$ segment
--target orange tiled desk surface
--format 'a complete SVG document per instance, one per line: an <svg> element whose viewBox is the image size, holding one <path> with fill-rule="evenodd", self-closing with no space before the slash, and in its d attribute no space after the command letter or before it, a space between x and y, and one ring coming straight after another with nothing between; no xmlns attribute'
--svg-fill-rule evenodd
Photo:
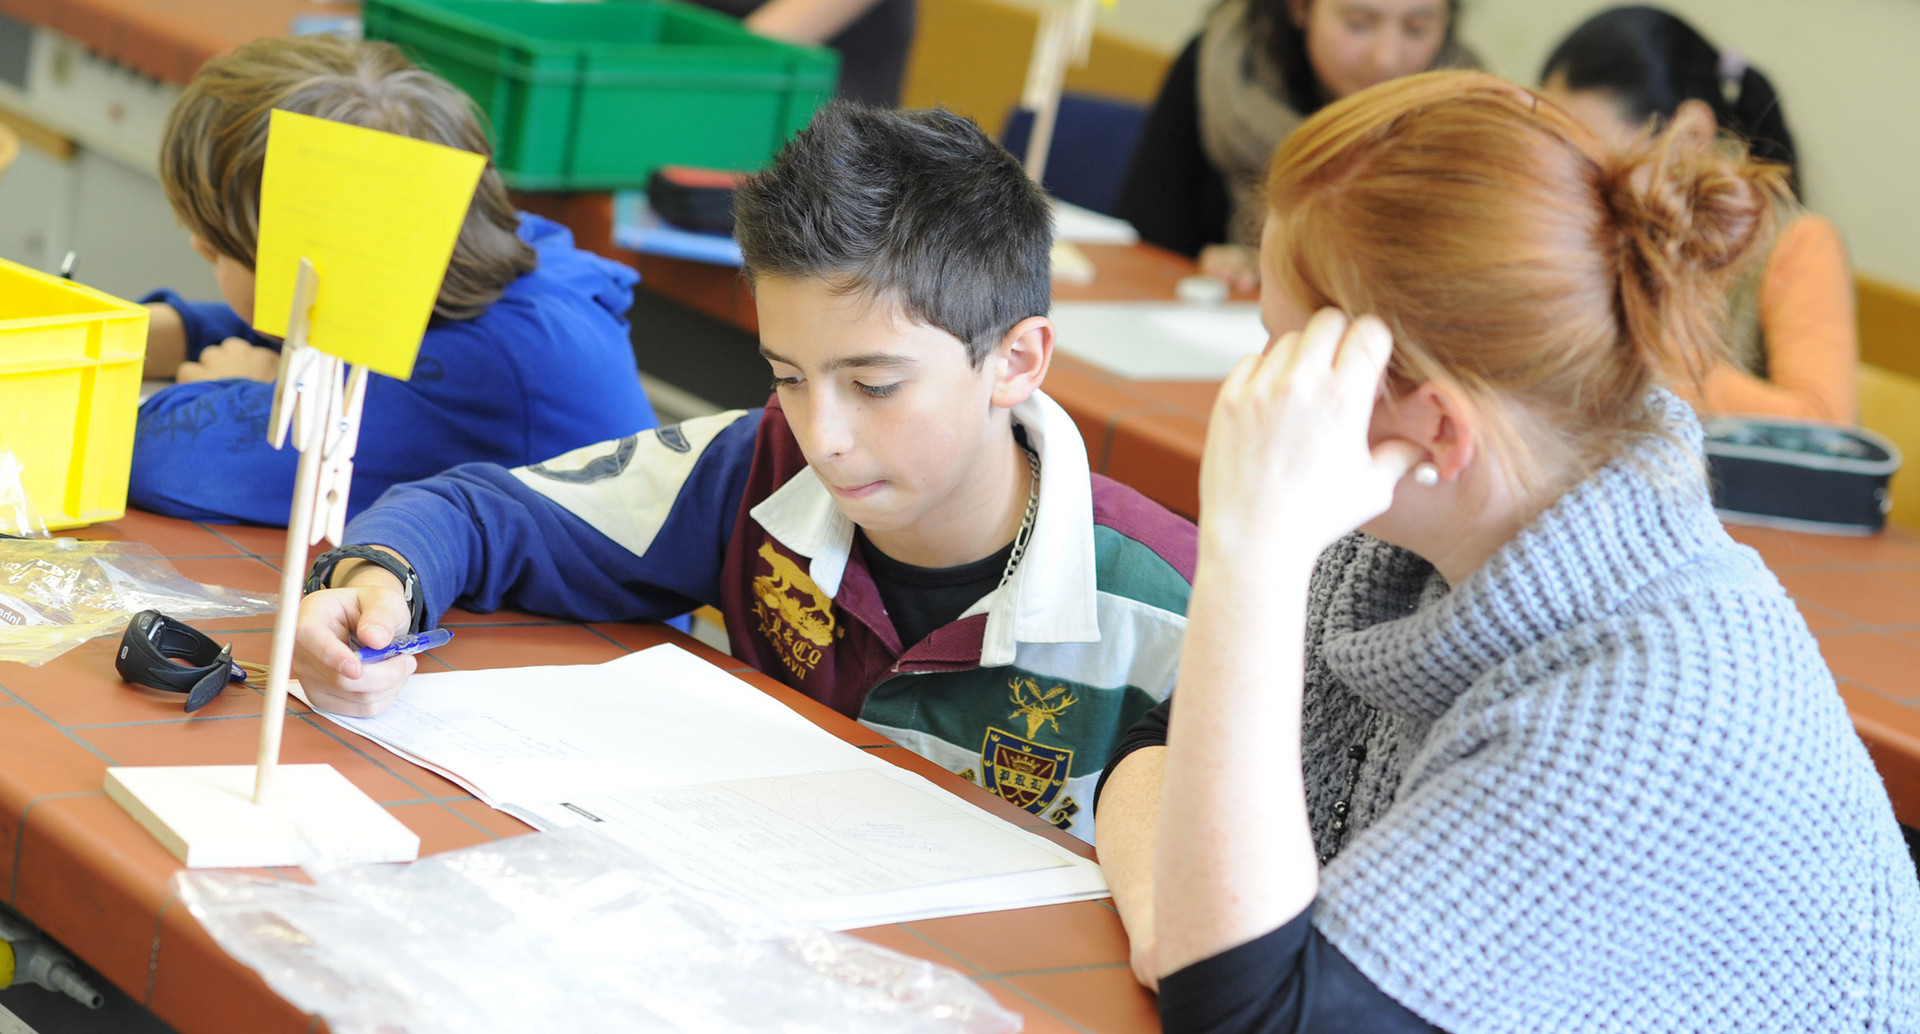
<svg viewBox="0 0 1920 1034"><path fill-rule="evenodd" d="M184 86L204 60L257 37L287 35L296 16L355 14L359 5L353 0L0 0L0 13L62 33L100 55L163 82Z"/></svg>
<svg viewBox="0 0 1920 1034"><path fill-rule="evenodd" d="M117 638L103 636L37 669L0 661L0 897L182 1034L271 1034L316 1030L323 1026L276 997L256 975L222 952L169 892L176 861L100 789L108 765L249 764L254 758L261 701L258 691L236 685L188 719L179 696L121 683L112 665ZM1131 977L1124 934L1110 903L1103 900L873 928L859 934L896 950L951 966L977 980L1037 1032L1132 1032L1158 1029L1152 999ZM667 627L647 624L577 624L510 612L476 615L455 611L445 619L461 633L451 644L421 657L422 670L603 662L661 642L674 642L742 676L840 737L933 779L983 807L1089 854L1076 840L826 708ZM455 785L289 703L283 750L285 763L330 763L421 837L424 854L527 833L530 828L489 808ZM284 531L199 524L132 512L123 520L76 531L76 537L139 541L153 546L193 579L258 591L276 591ZM271 641L272 615L195 623L233 646L240 659L265 660Z"/></svg>

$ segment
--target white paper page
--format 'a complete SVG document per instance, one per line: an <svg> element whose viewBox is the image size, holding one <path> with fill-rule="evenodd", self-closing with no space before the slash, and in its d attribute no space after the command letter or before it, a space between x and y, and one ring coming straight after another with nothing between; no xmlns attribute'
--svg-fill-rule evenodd
<svg viewBox="0 0 1920 1034"><path fill-rule="evenodd" d="M917 775L892 767L790 776L605 795L573 802L606 823L601 827L683 879L788 915L841 929L944 915L1103 896L1108 892L1097 866L1042 838L989 815Z"/></svg>
<svg viewBox="0 0 1920 1034"><path fill-rule="evenodd" d="M1126 377L1147 380L1217 380L1225 377L1242 357L1259 352L1268 341L1255 303L1200 305L1171 302L1064 302L1055 304L1050 315L1056 329L1057 346L1064 351Z"/></svg>
<svg viewBox="0 0 1920 1034"><path fill-rule="evenodd" d="M1050 201L1054 222L1055 239L1077 243L1130 245L1139 242L1138 233L1132 225L1124 220L1065 202L1055 198Z"/></svg>
<svg viewBox="0 0 1920 1034"><path fill-rule="evenodd" d="M766 694L674 646L662 645L602 664L495 669L415 675L396 704L375 718L326 717L405 756L457 777L492 802L562 801L583 792L680 786L753 777L883 766L887 763L836 738Z"/></svg>

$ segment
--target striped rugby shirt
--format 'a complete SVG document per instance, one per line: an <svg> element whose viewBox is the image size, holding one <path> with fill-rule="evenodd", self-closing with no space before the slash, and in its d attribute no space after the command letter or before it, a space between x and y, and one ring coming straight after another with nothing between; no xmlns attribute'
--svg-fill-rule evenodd
<svg viewBox="0 0 1920 1034"><path fill-rule="evenodd" d="M1196 550L1195 527L1125 486L1089 472L1084 445L1071 419L1046 395L1037 393L1012 412L1042 462L1038 511L1027 551L1009 580L918 644L900 644L854 540L855 529L808 466L775 398L763 410L727 412L576 450L544 463L513 470L475 463L390 491L347 528L347 542L387 545L414 564L431 615L457 602L482 612L509 605L584 621L661 618L707 603L722 611L735 656L1088 842L1093 840L1093 792L1106 760L1129 726L1173 689Z"/></svg>

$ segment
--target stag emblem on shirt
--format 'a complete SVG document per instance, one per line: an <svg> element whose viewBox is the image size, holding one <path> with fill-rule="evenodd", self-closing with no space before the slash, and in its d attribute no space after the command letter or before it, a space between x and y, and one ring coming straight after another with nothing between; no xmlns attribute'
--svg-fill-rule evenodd
<svg viewBox="0 0 1920 1034"><path fill-rule="evenodd" d="M1078 701L1066 687L1058 685L1047 691L1041 691L1036 680L1029 677L1017 677L1009 683L1013 693L1010 701L1015 707L1009 718L1024 718L1027 724L1026 739L1033 740L1043 724L1049 725L1057 735L1060 731L1058 721L1059 716Z"/></svg>

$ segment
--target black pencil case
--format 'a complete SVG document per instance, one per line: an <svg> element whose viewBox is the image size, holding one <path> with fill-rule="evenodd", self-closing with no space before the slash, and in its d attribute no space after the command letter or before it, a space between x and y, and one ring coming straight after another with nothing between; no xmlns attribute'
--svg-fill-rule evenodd
<svg viewBox="0 0 1920 1034"><path fill-rule="evenodd" d="M731 234L733 227L733 193L740 173L680 166L663 166L652 173L647 186L648 204L664 222L680 228L704 233Z"/></svg>
<svg viewBox="0 0 1920 1034"><path fill-rule="evenodd" d="M1704 421L1706 457L1716 512L1727 522L1839 535L1868 535L1882 529L1889 506L1888 482L1901 463L1900 451L1889 439L1863 428L1775 418L1718 417Z"/></svg>

